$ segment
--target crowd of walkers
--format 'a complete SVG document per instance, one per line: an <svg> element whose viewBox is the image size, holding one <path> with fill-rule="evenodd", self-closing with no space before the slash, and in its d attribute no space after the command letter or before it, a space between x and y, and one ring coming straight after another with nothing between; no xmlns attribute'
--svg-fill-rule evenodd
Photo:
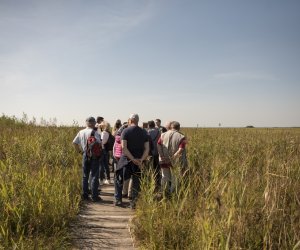
<svg viewBox="0 0 300 250"><path fill-rule="evenodd" d="M116 206L123 206L122 198L128 198L130 201L130 207L134 209L140 190L142 172L146 170L146 166L152 168L153 176L155 180L155 192L162 193L171 194L176 187L177 183L173 170L177 165L183 170L187 170L186 147L186 138L180 131L180 123L176 121L168 122L162 127L160 119L152 120L139 126L139 114L131 114L126 122L122 123L118 118L112 129L109 123L102 117L88 117L86 120L86 128L79 131L73 141L76 150L82 154L82 166L83 170L82 185L82 198L85 200L89 199L89 193L93 202L102 200L99 194L99 185L111 184L110 174L114 171L115 203ZM100 147L98 154L92 155L91 148L96 145Z"/></svg>

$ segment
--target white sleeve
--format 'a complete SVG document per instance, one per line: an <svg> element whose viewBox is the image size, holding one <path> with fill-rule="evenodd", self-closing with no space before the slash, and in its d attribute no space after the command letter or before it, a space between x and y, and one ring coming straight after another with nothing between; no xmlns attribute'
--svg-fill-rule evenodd
<svg viewBox="0 0 300 250"><path fill-rule="evenodd" d="M101 134L102 143L103 145L107 143L109 137L109 133L107 131L103 131Z"/></svg>

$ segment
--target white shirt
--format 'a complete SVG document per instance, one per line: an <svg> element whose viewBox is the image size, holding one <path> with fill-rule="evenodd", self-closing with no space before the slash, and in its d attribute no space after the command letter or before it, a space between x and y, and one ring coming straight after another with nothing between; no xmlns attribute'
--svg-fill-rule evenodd
<svg viewBox="0 0 300 250"><path fill-rule="evenodd" d="M91 134L93 129L88 127L87 128L80 130L76 136L73 141L74 144L77 144L81 146L81 148L83 151L84 152L86 151L87 141L88 138ZM95 137L98 142L101 143L101 139L99 134L96 130L95 133Z"/></svg>
<svg viewBox="0 0 300 250"><path fill-rule="evenodd" d="M109 133L106 131L102 131L101 135L102 145L104 146L107 142L109 137Z"/></svg>

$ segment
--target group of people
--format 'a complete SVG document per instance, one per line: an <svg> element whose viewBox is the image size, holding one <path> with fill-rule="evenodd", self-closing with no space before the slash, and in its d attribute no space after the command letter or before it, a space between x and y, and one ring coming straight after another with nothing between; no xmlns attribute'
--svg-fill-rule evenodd
<svg viewBox="0 0 300 250"><path fill-rule="evenodd" d="M86 119L86 128L80 130L74 139L73 143L77 151L82 153L82 165L83 169L82 186L82 199L88 199L90 191L92 201L97 201L102 200L99 195L98 191L100 182L110 183L110 172L109 167L110 151L106 146L109 140L109 136L114 136L114 144L111 151L112 155L112 163L114 171L115 201L115 206L122 206L122 198L126 197L130 197L130 207L135 208L136 203L140 189L141 177L145 166L145 162L149 163L153 170L155 181L156 191L163 191L168 193L172 193L177 185L175 175L172 173L175 166L179 165L181 169L186 169L187 165L186 154L185 150L187 141L184 135L180 131L180 125L178 121L167 122L165 127L161 126L161 120L159 119L145 123L139 127L139 114L131 114L126 122L122 124L120 120L117 120L111 132L109 123L105 121L102 117L97 117L97 121L93 116ZM102 156L98 158L91 158L87 157L87 143L88 139L92 134L97 142L102 146Z"/></svg>

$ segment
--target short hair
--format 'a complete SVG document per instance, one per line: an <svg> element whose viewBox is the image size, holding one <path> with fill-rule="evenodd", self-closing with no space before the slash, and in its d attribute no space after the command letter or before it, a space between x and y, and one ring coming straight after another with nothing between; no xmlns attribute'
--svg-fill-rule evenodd
<svg viewBox="0 0 300 250"><path fill-rule="evenodd" d="M161 123L161 120L157 118L155 121L159 121L157 122Z"/></svg>
<svg viewBox="0 0 300 250"><path fill-rule="evenodd" d="M143 122L143 123L142 127L146 129L148 128L148 123L147 122Z"/></svg>
<svg viewBox="0 0 300 250"><path fill-rule="evenodd" d="M103 121L105 119L102 117L98 116L97 119L98 124L99 123Z"/></svg>
<svg viewBox="0 0 300 250"><path fill-rule="evenodd" d="M166 129L169 130L171 129L173 121L167 121L165 125Z"/></svg>
<svg viewBox="0 0 300 250"><path fill-rule="evenodd" d="M171 127L176 130L180 130L180 123L176 121L174 121L171 123Z"/></svg>
<svg viewBox="0 0 300 250"><path fill-rule="evenodd" d="M136 120L134 121L139 122L139 118L138 114L131 114L129 117L130 120Z"/></svg>
<svg viewBox="0 0 300 250"><path fill-rule="evenodd" d="M154 128L155 127L155 123L152 119L151 121L148 121L148 127L150 128Z"/></svg>
<svg viewBox="0 0 300 250"><path fill-rule="evenodd" d="M96 122L95 118L91 116L91 117L86 118L86 122L89 123L96 123Z"/></svg>

